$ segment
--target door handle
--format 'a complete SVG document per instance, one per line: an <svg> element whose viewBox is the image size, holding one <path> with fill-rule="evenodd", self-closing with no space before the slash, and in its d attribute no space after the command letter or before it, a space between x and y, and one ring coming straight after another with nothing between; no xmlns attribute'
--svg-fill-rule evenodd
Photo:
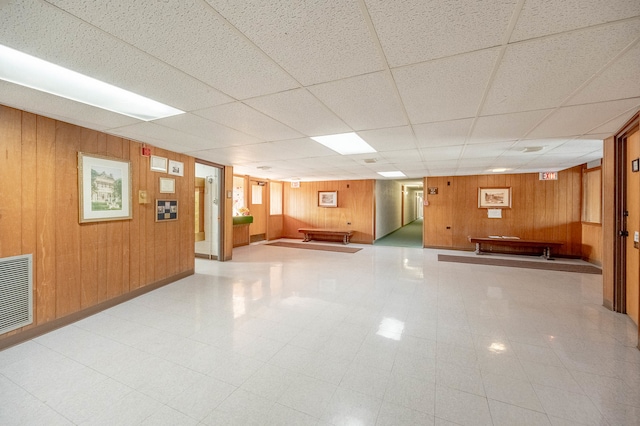
<svg viewBox="0 0 640 426"><path fill-rule="evenodd" d="M619 231L619 236L623 237L627 237L629 236L629 232L625 230L626 231Z"/></svg>

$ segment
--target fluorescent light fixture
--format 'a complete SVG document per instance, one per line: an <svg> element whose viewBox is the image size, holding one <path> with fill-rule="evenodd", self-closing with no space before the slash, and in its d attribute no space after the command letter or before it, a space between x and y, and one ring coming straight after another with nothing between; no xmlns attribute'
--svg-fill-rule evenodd
<svg viewBox="0 0 640 426"><path fill-rule="evenodd" d="M390 171L386 172L379 172L377 173L385 177L406 177L406 176L403 172L399 171Z"/></svg>
<svg viewBox="0 0 640 426"><path fill-rule="evenodd" d="M87 76L7 47L0 44L0 79L13 83L93 106L142 120L147 121L177 115L185 112L161 103Z"/></svg>
<svg viewBox="0 0 640 426"><path fill-rule="evenodd" d="M495 168L497 169L492 169L491 172L498 173L504 172L508 170L509 169L503 168Z"/></svg>
<svg viewBox="0 0 640 426"><path fill-rule="evenodd" d="M348 155L378 152L354 132L349 133L344 133L324 136L310 137L315 141L343 155Z"/></svg>

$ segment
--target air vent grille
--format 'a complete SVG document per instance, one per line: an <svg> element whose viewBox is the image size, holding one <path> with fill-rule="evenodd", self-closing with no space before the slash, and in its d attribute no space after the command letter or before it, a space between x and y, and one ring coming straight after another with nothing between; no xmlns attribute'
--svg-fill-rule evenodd
<svg viewBox="0 0 640 426"><path fill-rule="evenodd" d="M0 334L5 333L30 324L33 322L33 314L32 291L33 287L32 276L32 255L28 254L0 259Z"/></svg>

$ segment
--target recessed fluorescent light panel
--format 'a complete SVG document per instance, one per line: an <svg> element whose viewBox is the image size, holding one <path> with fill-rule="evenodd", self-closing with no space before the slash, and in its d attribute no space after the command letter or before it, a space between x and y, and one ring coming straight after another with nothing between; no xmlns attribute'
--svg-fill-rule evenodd
<svg viewBox="0 0 640 426"><path fill-rule="evenodd" d="M314 137L310 137L315 141L343 155L348 155L378 152L354 132L349 133L346 133Z"/></svg>
<svg viewBox="0 0 640 426"><path fill-rule="evenodd" d="M13 83L86 104L128 116L146 121L177 115L185 112L161 103L65 68L4 46L0 45L0 79Z"/></svg>
<svg viewBox="0 0 640 426"><path fill-rule="evenodd" d="M387 172L379 172L377 173L385 177L406 177L406 176L403 172L399 171L391 171Z"/></svg>

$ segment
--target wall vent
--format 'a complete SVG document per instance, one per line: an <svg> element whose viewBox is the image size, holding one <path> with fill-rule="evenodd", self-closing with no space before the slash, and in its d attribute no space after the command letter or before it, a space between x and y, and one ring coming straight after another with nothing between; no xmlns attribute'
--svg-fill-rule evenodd
<svg viewBox="0 0 640 426"><path fill-rule="evenodd" d="M0 258L0 334L5 333L30 324L33 322L33 302L32 291L33 287L32 270L32 254L4 258Z"/></svg>

